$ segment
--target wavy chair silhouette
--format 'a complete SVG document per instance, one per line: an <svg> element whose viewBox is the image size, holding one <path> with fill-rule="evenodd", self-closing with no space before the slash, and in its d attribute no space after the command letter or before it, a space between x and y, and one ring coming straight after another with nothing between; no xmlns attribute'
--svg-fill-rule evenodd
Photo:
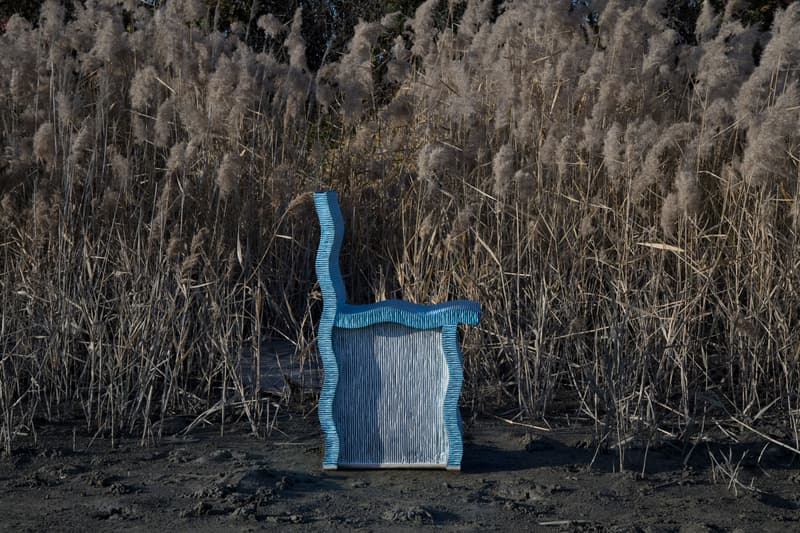
<svg viewBox="0 0 800 533"><path fill-rule="evenodd" d="M463 450L460 413L457 405L462 383L462 362L457 337L457 324L478 324L481 309L477 302L461 300L431 305L416 304L398 300L388 300L366 305L348 305L339 263L344 224L335 190L314 193L314 203L321 227L320 241L316 259L316 270L323 299L323 311L318 327L318 346L323 365L324 378L318 409L319 417L325 437L324 469L352 468L443 468L459 471Z"/></svg>

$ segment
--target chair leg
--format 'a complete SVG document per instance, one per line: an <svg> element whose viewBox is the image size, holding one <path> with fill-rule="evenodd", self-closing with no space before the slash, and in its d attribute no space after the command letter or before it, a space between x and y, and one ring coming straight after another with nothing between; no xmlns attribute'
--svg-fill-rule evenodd
<svg viewBox="0 0 800 533"><path fill-rule="evenodd" d="M442 327L442 345L448 369L448 379L444 402L444 423L448 436L449 446L447 464L447 469L459 470L463 454L463 445L460 420L460 413L458 407L458 400L460 395L463 379L463 373L460 350L458 345L457 326L452 325Z"/></svg>

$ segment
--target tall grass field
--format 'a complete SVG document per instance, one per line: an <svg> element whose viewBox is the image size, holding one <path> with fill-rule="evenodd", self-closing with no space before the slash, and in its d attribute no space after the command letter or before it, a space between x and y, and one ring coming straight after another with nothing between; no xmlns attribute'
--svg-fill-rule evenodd
<svg viewBox="0 0 800 533"><path fill-rule="evenodd" d="M212 1L169 0L156 9L134 0L86 0L68 14L59 2L47 0L37 21L12 16L0 36L0 448L7 453L44 424L75 419L92 435L141 437L143 445L159 438L166 416L203 413L222 424L236 416L263 433L288 399L268 396L241 370L244 354L257 359L266 340L290 342L303 368L318 369L314 332L322 304L313 266L319 234L310 193L324 188L338 190L347 226L341 266L351 299L360 304L393 297L425 303L464 297L482 302L482 325L463 332L465 413L491 412L527 424L582 420L595 426L598 439L617 448L666 439L692 439L711 428L755 434L797 450L800 445L800 2L776 11L770 26L743 23L734 0L717 9L706 0L691 34L672 25L665 1L556 1L426 0L410 18L397 14L358 23L344 52L326 54L320 67L310 67L301 9L289 21L268 15L218 31ZM256 32L264 45L248 46Z"/></svg>

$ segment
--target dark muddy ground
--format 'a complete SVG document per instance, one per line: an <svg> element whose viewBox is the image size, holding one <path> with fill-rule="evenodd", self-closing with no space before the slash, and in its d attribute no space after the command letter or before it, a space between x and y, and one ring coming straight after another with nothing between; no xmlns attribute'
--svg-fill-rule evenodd
<svg viewBox="0 0 800 533"><path fill-rule="evenodd" d="M800 531L800 460L782 448L740 445L698 444L684 467L686 452L676 443L648 449L645 476L641 475L642 450L628 450L627 461L639 469L619 472L617 454L599 452L590 444L587 432L572 428L544 433L491 419L480 419L467 430L463 471L321 471L322 447L315 415L286 417L266 442L249 436L246 425L227 427L223 437L217 429L198 429L187 436L166 438L149 448L140 448L137 440L121 440L113 450L108 440L75 437L71 426L51 426L40 429L37 446L19 446L12 456L0 459L0 529L11 531L191 530L195 531L308 530L414 530L423 527L460 531L487 530L606 531ZM721 466L711 463L709 451L715 455ZM745 489L730 480L738 462L735 478Z"/></svg>

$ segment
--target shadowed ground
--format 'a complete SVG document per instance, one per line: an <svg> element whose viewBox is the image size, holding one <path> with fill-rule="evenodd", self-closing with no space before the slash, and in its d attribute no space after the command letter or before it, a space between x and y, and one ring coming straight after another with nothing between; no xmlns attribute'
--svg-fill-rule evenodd
<svg viewBox="0 0 800 533"><path fill-rule="evenodd" d="M209 531L273 530L278 527L294 530L412 530L424 525L442 526L445 530L531 530L534 526L550 531L734 531L790 531L800 516L800 473L797 459L775 447L767 447L758 463L761 446L740 445L731 449L735 463L747 451L736 480L756 490L727 488L729 481L709 463L709 449L718 457L729 453L728 446L699 444L684 468L681 447L669 445L649 449L646 474L632 471L616 472L617 456L600 452L591 468L586 467L595 455L588 432L575 428L542 433L484 418L467 428L463 471L321 471L322 440L315 414L284 416L268 442L249 436L245 424L227 428L223 438L216 429L201 429L185 437L172 437L149 449L139 448L136 441L122 441L111 450L108 441L77 437L73 451L72 425L52 426L40 430L38 446L19 449L12 457L0 460L0 528L8 531L158 529ZM641 459L643 450L631 450L627 456L632 465ZM187 419L172 419L175 431L188 425Z"/></svg>

